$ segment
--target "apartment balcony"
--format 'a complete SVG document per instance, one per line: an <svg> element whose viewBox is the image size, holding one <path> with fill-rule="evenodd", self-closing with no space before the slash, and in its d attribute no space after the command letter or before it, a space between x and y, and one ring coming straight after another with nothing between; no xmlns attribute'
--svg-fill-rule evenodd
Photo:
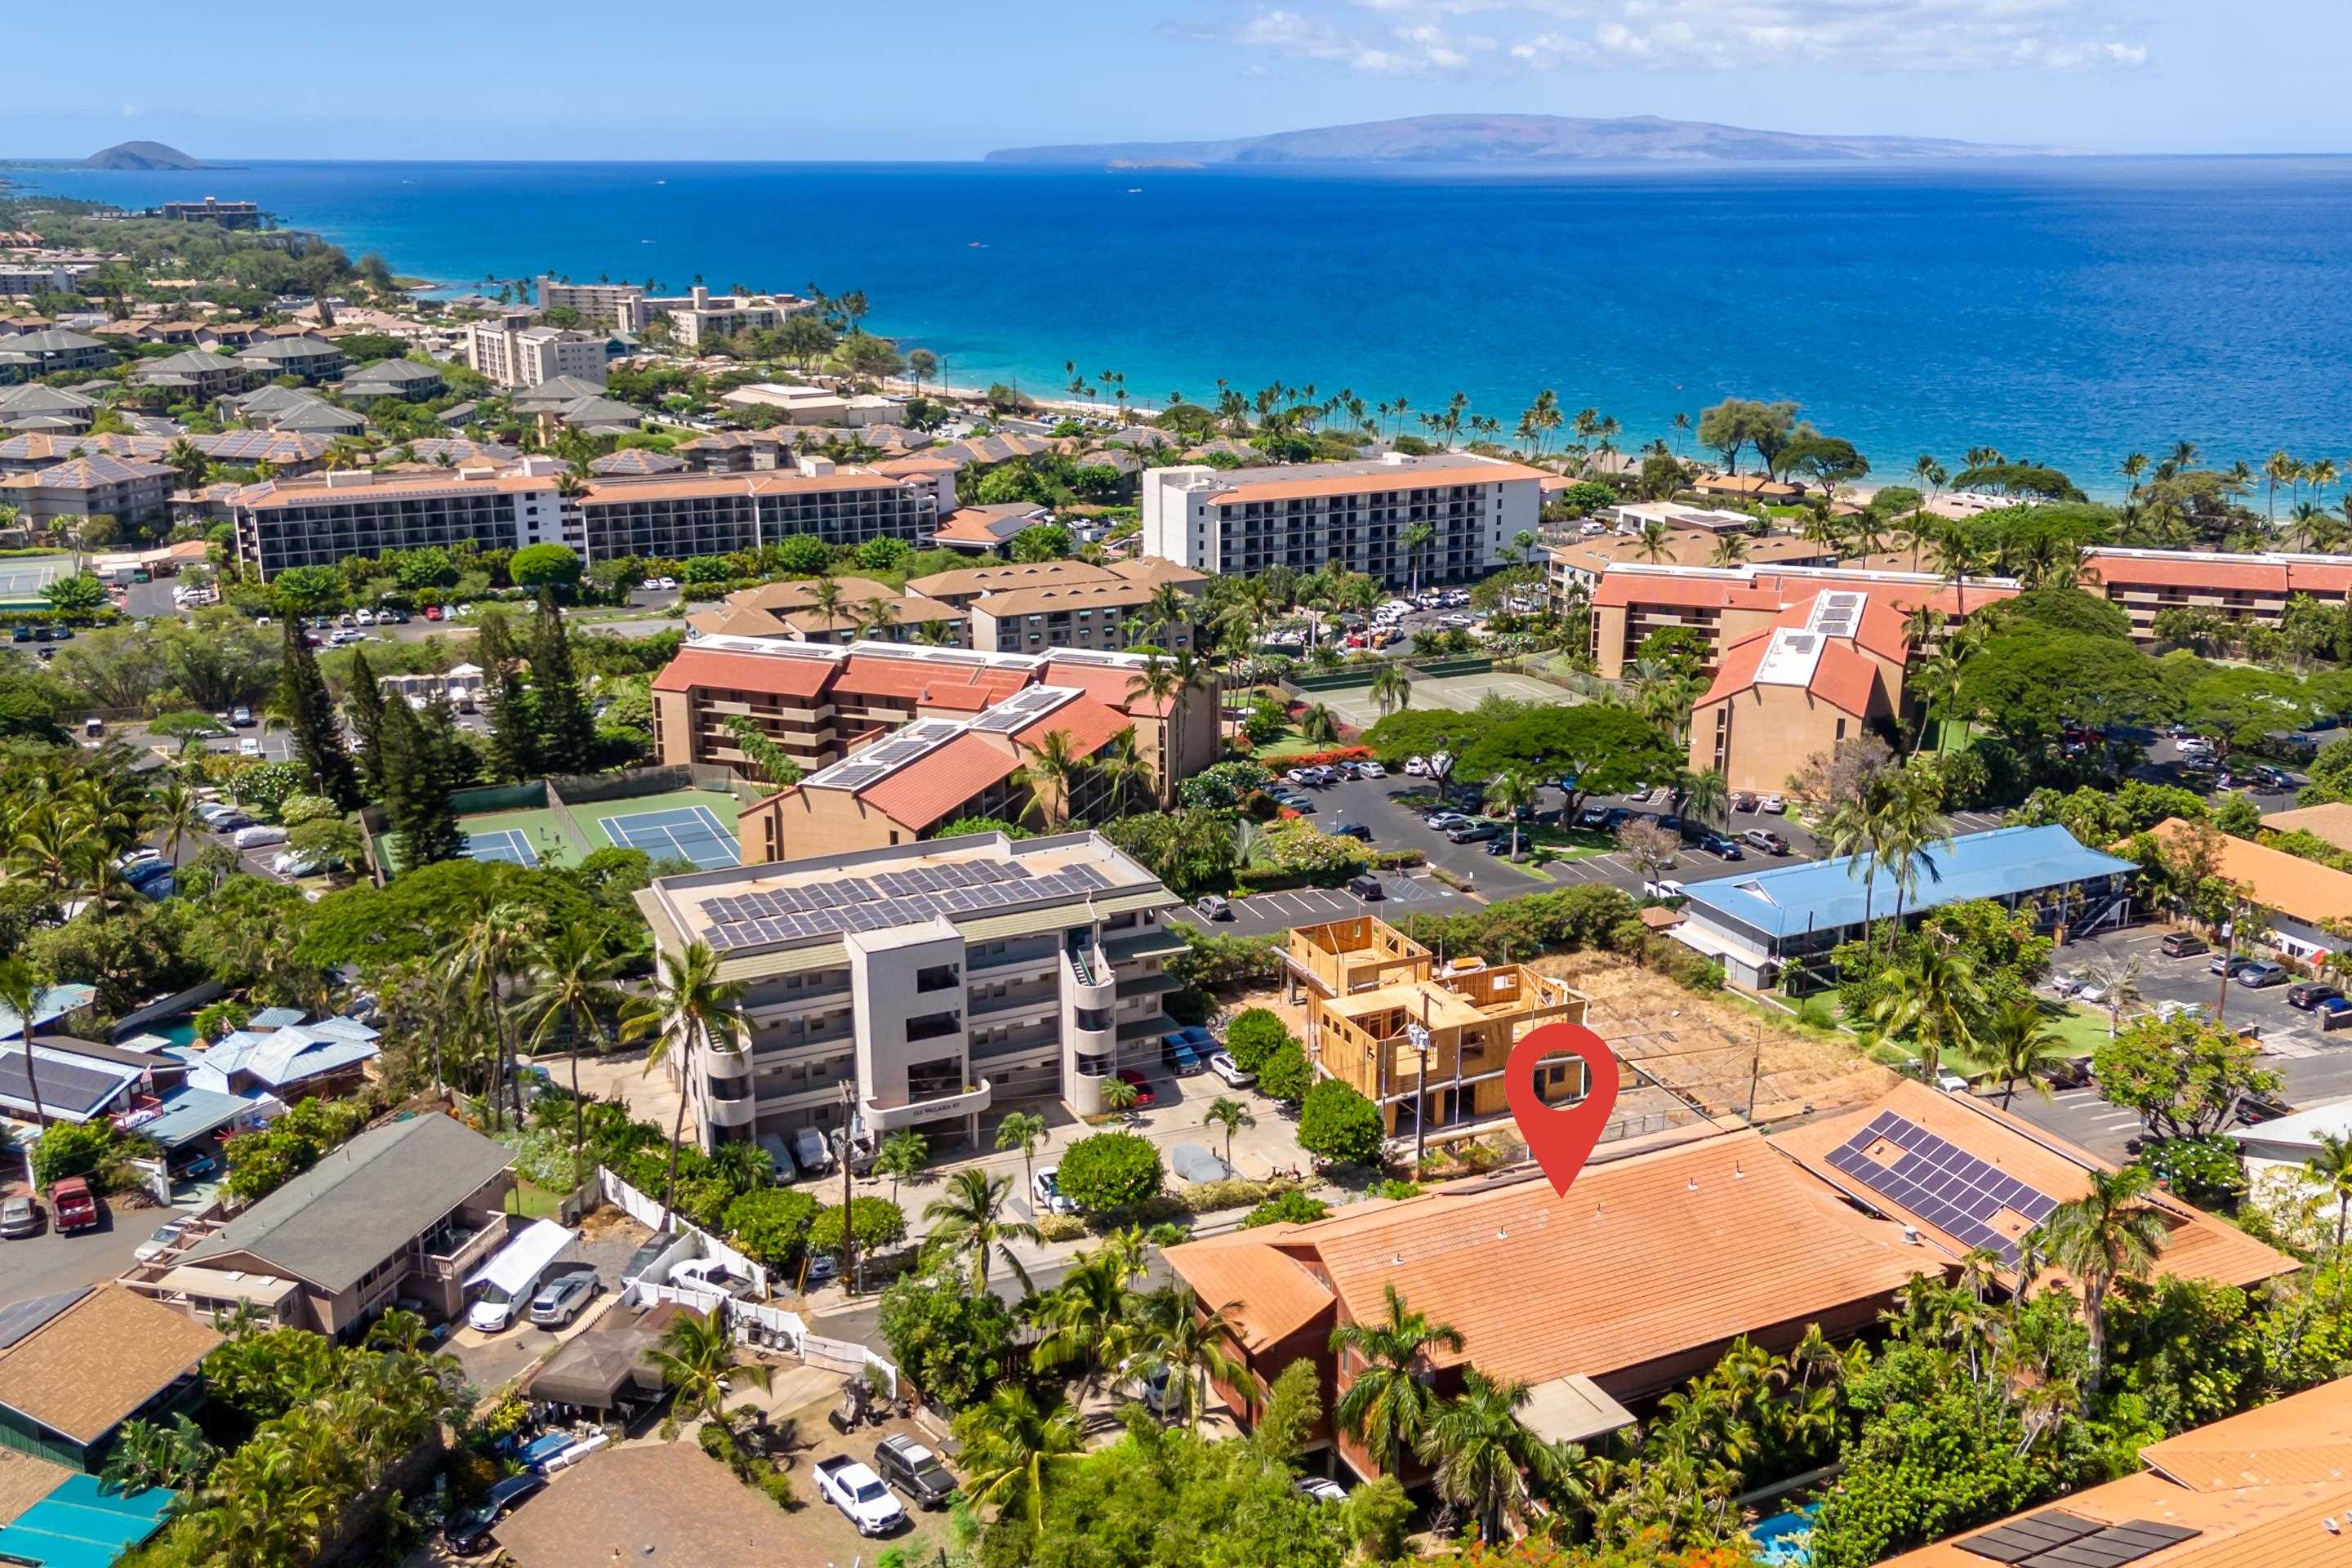
<svg viewBox="0 0 2352 1568"><path fill-rule="evenodd" d="M443 1280L464 1278L506 1243L510 1234L509 1216L496 1214L468 1215L461 1213L451 1216L415 1243L419 1253L417 1271L428 1277Z"/></svg>
<svg viewBox="0 0 2352 1568"><path fill-rule="evenodd" d="M889 1103L869 1097L861 1100L861 1112L867 1130L878 1133L886 1133L935 1121L980 1113L990 1109L992 1089L986 1079L978 1084L953 1093Z"/></svg>

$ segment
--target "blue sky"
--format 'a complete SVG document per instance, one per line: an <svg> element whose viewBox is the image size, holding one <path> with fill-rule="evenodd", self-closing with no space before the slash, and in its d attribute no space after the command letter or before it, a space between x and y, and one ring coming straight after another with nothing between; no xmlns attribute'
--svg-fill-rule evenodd
<svg viewBox="0 0 2352 1568"><path fill-rule="evenodd" d="M77 156L119 140L152 137L208 157L907 159L971 157L996 146L1044 142L1225 136L1417 113L1465 110L1660 115L1794 131L1931 134L2116 152L2352 152L2340 63L2352 56L2352 5L2336 0L1036 0L995 10L923 0L867 8L679 9L588 0L541 9L399 10L250 0L211 11L125 0L94 38L86 14L38 7L9 29L10 54L22 65L0 101L0 156Z"/></svg>

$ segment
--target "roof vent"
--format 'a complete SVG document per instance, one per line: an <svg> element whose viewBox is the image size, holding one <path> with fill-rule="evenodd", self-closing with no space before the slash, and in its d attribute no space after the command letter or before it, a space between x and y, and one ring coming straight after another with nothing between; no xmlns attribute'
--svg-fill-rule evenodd
<svg viewBox="0 0 2352 1568"><path fill-rule="evenodd" d="M1906 1224L1903 1227L1904 1241L1908 1245L1916 1246L1921 1245L1921 1234L1917 1226Z"/></svg>

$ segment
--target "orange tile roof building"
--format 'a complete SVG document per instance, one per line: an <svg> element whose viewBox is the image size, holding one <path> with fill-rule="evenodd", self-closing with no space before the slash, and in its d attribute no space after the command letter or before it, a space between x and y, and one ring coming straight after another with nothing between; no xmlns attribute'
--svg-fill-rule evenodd
<svg viewBox="0 0 2352 1568"><path fill-rule="evenodd" d="M1102 1085L1121 1067L1157 1059L1172 1025L1161 1007L1178 984L1162 966L1186 945L1164 918L1180 902L1158 879L1097 835L1083 832L1013 841L993 833L662 878L635 897L666 953L701 941L717 953L721 980L743 984L744 1049L698 1059L684 1087L703 1146L752 1140L778 1149L800 1128L844 1129L842 1085L849 1083L862 1141L909 1127L975 1137L977 1118L997 1100L1052 1096L1083 1117L1103 1111Z"/></svg>
<svg viewBox="0 0 2352 1568"><path fill-rule="evenodd" d="M1488 1124L1508 1114L1503 1067L1517 1041L1530 1029L1552 1021L1584 1022L1588 1000L1565 984L1517 964L1487 965L1439 976L1431 951L1379 919L1360 917L1291 930L1284 951L1291 1001L1307 1008L1306 1051L1319 1075L1347 1083L1381 1107L1385 1134L1425 1139L1430 1131ZM1544 1069L1539 1088L1547 1100L1576 1100L1588 1092L1583 1062L1570 1058Z"/></svg>
<svg viewBox="0 0 2352 1568"><path fill-rule="evenodd" d="M1318 1223L1260 1226L1169 1249L1167 1263L1203 1305L1234 1321L1246 1379L1218 1392L1244 1419L1255 1419L1272 1381L1295 1359L1316 1364L1329 1410L1346 1392L1357 1368L1334 1357L1328 1342L1338 1324L1385 1319L1385 1291L1392 1286L1412 1310L1460 1330L1466 1342L1460 1354L1440 1352L1432 1366L1441 1393L1457 1388L1465 1367L1536 1385L1530 1417L1543 1436L1588 1439L1631 1422L1629 1405L1654 1398L1709 1366L1740 1335L1774 1351L1793 1346L1813 1322L1834 1339L1863 1331L1914 1273L1937 1271L1943 1260L1906 1244L1899 1226L1857 1212L1748 1130L1653 1140L1602 1150L1562 1198L1531 1168L1399 1202L1360 1201ZM1327 1424L1317 1433L1362 1478L1378 1474L1378 1461Z"/></svg>
<svg viewBox="0 0 2352 1568"><path fill-rule="evenodd" d="M1479 578L1494 568L1521 531L1532 533L1539 526L1541 470L1460 452L1419 458L1392 453L1370 461L1277 466L1224 470L1200 465L1150 468L1140 477L1141 552L1214 574L1255 573L1280 563L1304 573L1339 568L1369 574L1392 589L1415 583ZM1420 524L1431 531L1430 542L1415 549L1405 536Z"/></svg>
<svg viewBox="0 0 2352 1568"><path fill-rule="evenodd" d="M2342 605L2352 591L2352 558L2316 554L2186 552L2105 547L2084 552L2080 582L2088 592L2100 593L2128 614L2137 640L2155 641L2155 617L2167 609L2201 609L2234 623L2278 626L2289 599L2302 594L2326 604Z"/></svg>
<svg viewBox="0 0 2352 1568"><path fill-rule="evenodd" d="M249 485L228 501L241 558L265 580L291 566L331 564L351 555L470 542L483 548L512 549L551 542L572 547L587 563L626 558L666 561L751 550L790 536L807 533L832 546L892 537L918 546L932 527L933 501L922 488L862 468L806 458L793 469L735 476L693 472L596 479L577 496L562 494L562 463L539 456L507 466L473 465L443 473L346 471Z"/></svg>
<svg viewBox="0 0 2352 1568"><path fill-rule="evenodd" d="M2352 1517L2352 1379L2340 1379L2148 1445L2138 1452L2146 1470L2074 1492L1998 1523L1885 1560L1882 1568L1985 1568L1993 1563L2043 1568L2089 1562L2126 1562L2134 1568L2330 1568L2346 1555L2344 1521ZM2051 1555L2024 1553L2033 1544Z"/></svg>
<svg viewBox="0 0 2352 1568"><path fill-rule="evenodd" d="M2235 885L2269 922L2264 941L2273 948L2306 962L2347 948L2352 942L2330 928L2352 928L2352 875L2267 846L2221 833L2210 826L2174 817L2151 830L2169 859L2209 851L2214 874Z"/></svg>
<svg viewBox="0 0 2352 1568"><path fill-rule="evenodd" d="M665 763L715 763L751 777L756 772L730 721L748 721L812 775L740 814L743 858L753 862L914 841L938 824L968 815L1011 815L1028 802L1027 786L1013 777L1048 732L1059 730L1081 755L1098 754L1118 731L1132 726L1139 753L1157 780L1187 777L1216 760L1221 742L1217 694L1197 686L1177 701L1156 702L1129 689L1150 660L1133 653L1065 651L1036 657L863 641L844 645L709 632L687 644L652 683L657 747ZM881 742L901 739L909 744L869 779L863 770L831 771ZM973 744L946 747L970 731Z"/></svg>

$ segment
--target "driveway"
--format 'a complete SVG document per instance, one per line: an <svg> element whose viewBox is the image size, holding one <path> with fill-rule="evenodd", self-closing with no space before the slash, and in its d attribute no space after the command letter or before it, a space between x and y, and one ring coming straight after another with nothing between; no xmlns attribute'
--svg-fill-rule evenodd
<svg viewBox="0 0 2352 1568"><path fill-rule="evenodd" d="M558 1346L589 1329L620 1297L622 1270L635 1249L648 1238L650 1231L631 1220L586 1230L573 1239L549 1271L549 1278L581 1271L593 1271L604 1289L563 1330L544 1330L521 1321L497 1334L485 1334L457 1322L445 1348L457 1358L469 1381L485 1389L495 1389L523 1373Z"/></svg>
<svg viewBox="0 0 2352 1568"><path fill-rule="evenodd" d="M0 1305L99 1284L119 1278L133 1266L132 1251L171 1217L195 1213L205 1200L195 1198L171 1209L126 1206L115 1199L102 1205L98 1228L64 1236L47 1226L33 1237L0 1241ZM19 1191L21 1184L0 1182L0 1191ZM14 1177L19 1168L12 1165L8 1173Z"/></svg>

